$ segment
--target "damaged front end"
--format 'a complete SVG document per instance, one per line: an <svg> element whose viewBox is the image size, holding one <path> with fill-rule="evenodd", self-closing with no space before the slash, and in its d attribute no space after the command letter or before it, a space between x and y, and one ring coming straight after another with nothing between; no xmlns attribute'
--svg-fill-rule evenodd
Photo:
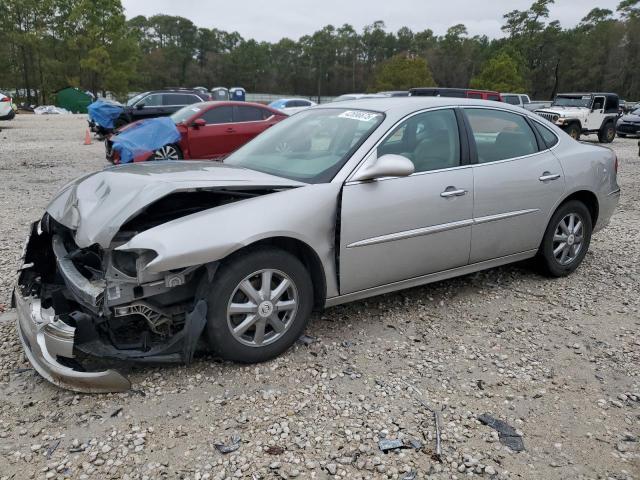
<svg viewBox="0 0 640 480"><path fill-rule="evenodd" d="M129 380L113 369L96 371L96 360L127 361L160 363L191 362L206 322L206 301L194 297L205 267L192 267L169 272L150 273L143 267L156 256L154 251L118 251L117 247L127 242L135 233L122 229L115 237L107 250L96 244L86 248L79 248L74 240L73 231L57 222L46 213L41 221L33 224L26 244L14 299L18 317L18 331L27 356L34 367L44 378L61 387L80 392L108 392L123 391L130 388Z"/></svg>

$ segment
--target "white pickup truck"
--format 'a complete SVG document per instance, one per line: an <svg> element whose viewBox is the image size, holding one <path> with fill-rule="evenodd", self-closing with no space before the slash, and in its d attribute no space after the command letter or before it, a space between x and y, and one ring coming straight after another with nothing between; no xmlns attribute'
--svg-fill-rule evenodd
<svg viewBox="0 0 640 480"><path fill-rule="evenodd" d="M518 106L525 109L530 111L534 111L538 109L545 108L551 105L551 101L533 102L531 101L529 95L520 93L501 93L501 97L503 102Z"/></svg>

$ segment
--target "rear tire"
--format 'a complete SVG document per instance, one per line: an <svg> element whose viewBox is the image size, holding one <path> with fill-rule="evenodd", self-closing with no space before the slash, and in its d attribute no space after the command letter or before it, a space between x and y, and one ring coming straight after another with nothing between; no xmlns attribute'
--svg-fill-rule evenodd
<svg viewBox="0 0 640 480"><path fill-rule="evenodd" d="M593 226L590 211L582 202L575 200L570 200L559 207L551 218L544 235L538 254L538 261L544 273L552 277L561 277L566 276L576 270L583 260L589 248Z"/></svg>
<svg viewBox="0 0 640 480"><path fill-rule="evenodd" d="M616 133L615 127L612 122L608 122L598 133L598 138L600 143L611 143L615 139Z"/></svg>
<svg viewBox="0 0 640 480"><path fill-rule="evenodd" d="M220 266L210 284L205 277L201 289L208 304L207 338L212 349L224 359L244 363L262 362L272 359L287 350L303 333L309 321L313 305L313 287L309 273L299 259L285 251L273 248L261 248L235 254Z"/></svg>
<svg viewBox="0 0 640 480"><path fill-rule="evenodd" d="M570 136L576 141L580 139L581 133L581 129L579 125L574 123L570 125L569 125L565 131Z"/></svg>

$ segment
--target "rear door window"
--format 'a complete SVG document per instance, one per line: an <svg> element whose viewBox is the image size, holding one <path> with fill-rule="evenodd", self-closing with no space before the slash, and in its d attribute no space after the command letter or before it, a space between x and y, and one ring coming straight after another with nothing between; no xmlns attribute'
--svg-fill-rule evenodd
<svg viewBox="0 0 640 480"><path fill-rule="evenodd" d="M262 109L256 107L246 106L234 106L234 122L242 122L261 121L264 119Z"/></svg>
<svg viewBox="0 0 640 480"><path fill-rule="evenodd" d="M487 99L491 101L500 101L500 97L498 95L492 94L488 94Z"/></svg>
<svg viewBox="0 0 640 480"><path fill-rule="evenodd" d="M175 106L179 105L184 106L192 104L201 101L201 99L195 95L185 94L170 93L168 94L164 94L164 106Z"/></svg>
<svg viewBox="0 0 640 480"><path fill-rule="evenodd" d="M478 158L478 163L485 163L530 155L538 151L537 141L533 131L525 119L520 115L500 110L473 108L467 108L465 110L475 140Z"/></svg>
<svg viewBox="0 0 640 480"><path fill-rule="evenodd" d="M469 92L467 95L468 98L475 99L482 99L482 94L479 93Z"/></svg>
<svg viewBox="0 0 640 480"><path fill-rule="evenodd" d="M204 113L200 118L204 119L208 125L211 124L215 124L232 123L233 119L233 108L230 106L220 106L211 109Z"/></svg>

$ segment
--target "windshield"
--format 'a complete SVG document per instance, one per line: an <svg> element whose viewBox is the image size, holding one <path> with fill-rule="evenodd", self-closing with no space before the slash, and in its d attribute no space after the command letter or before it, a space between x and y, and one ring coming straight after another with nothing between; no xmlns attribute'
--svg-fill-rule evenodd
<svg viewBox="0 0 640 480"><path fill-rule="evenodd" d="M639 108L632 110L630 113L630 114L640 116L640 108Z"/></svg>
<svg viewBox="0 0 640 480"><path fill-rule="evenodd" d="M556 97L552 105L553 106L582 107L589 107L591 103L591 96L586 95L582 96L562 97L560 96Z"/></svg>
<svg viewBox="0 0 640 480"><path fill-rule="evenodd" d="M360 110L331 108L306 110L295 115L271 128L225 159L224 163L254 170L308 183L322 183L330 181L350 156L378 126L385 117L382 113Z"/></svg>
<svg viewBox="0 0 640 480"><path fill-rule="evenodd" d="M170 117L176 125L183 122L195 114L201 111L201 108L195 104L193 105L189 105L182 108L171 115Z"/></svg>
<svg viewBox="0 0 640 480"><path fill-rule="evenodd" d="M128 106L132 106L144 96L145 96L146 92L144 92L139 94L138 94L128 100L126 104Z"/></svg>

